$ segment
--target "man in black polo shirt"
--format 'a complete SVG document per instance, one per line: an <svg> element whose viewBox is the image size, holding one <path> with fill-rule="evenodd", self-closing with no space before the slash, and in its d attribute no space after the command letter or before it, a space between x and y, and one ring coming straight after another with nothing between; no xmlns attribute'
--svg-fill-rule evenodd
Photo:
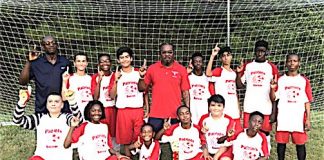
<svg viewBox="0 0 324 160"><path fill-rule="evenodd" d="M46 51L42 55L39 53L34 51L30 52L28 56L27 61L20 75L19 80L19 84L24 85L28 84L30 80L34 79L36 87L36 91L35 112L38 113L44 113L46 110L46 98L49 93L54 92L61 93L62 77L62 73L66 71L68 65L70 67L70 61L65 58L65 57L58 55L58 45L53 36L45 36L43 39L41 44L44 51ZM62 111L64 112L68 112L70 111L67 103L66 102Z"/></svg>

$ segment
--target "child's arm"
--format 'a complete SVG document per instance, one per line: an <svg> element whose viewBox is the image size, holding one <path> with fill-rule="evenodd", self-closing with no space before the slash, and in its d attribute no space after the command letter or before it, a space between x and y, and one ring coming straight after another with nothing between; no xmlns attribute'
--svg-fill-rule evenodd
<svg viewBox="0 0 324 160"><path fill-rule="evenodd" d="M161 139L161 138L166 130L170 128L171 126L171 118L167 119L169 120L165 119L164 121L163 128L155 135L155 139L157 140Z"/></svg>
<svg viewBox="0 0 324 160"><path fill-rule="evenodd" d="M128 146L129 150L131 150L135 149L140 148L142 144L140 140L140 139L139 135L137 141L132 144Z"/></svg>
<svg viewBox="0 0 324 160"><path fill-rule="evenodd" d="M67 125L70 126L71 126L71 123L72 117L78 117L80 121L81 124L83 121L83 117L78 107L77 102L75 99L75 92L71 90L67 90L64 95L65 99L68 100L70 107L70 108L72 112L72 116L71 114L67 114Z"/></svg>
<svg viewBox="0 0 324 160"><path fill-rule="evenodd" d="M110 151L111 155L116 155L117 157L117 159L122 159L122 158L126 159L130 159L130 158L124 155L123 155L111 148L110 150L109 148L109 153Z"/></svg>
<svg viewBox="0 0 324 160"><path fill-rule="evenodd" d="M236 69L237 76L236 77L236 85L238 89L244 88L244 85L241 79L241 77L242 77L244 73L242 73L244 70L244 65L243 58L240 63L240 67L239 65Z"/></svg>
<svg viewBox="0 0 324 160"><path fill-rule="evenodd" d="M310 109L311 107L310 102L306 102L308 103L305 103L306 115L305 127L305 131L309 131L311 129L310 114Z"/></svg>
<svg viewBox="0 0 324 160"><path fill-rule="evenodd" d="M111 99L115 99L117 95L117 88L118 80L119 80L121 76L121 71L120 73L119 69L117 65L116 70L114 75L111 76L113 76L110 81L109 87L110 91L109 90L109 95Z"/></svg>
<svg viewBox="0 0 324 160"><path fill-rule="evenodd" d="M25 111L26 103L29 101L31 92L31 88L29 86L28 90L20 90L19 93L19 99L18 103L15 108L15 110L13 116L13 122L23 128L26 129L32 130L36 128L36 127L39 123L39 121L43 114L39 114L25 115Z"/></svg>
<svg viewBox="0 0 324 160"><path fill-rule="evenodd" d="M67 65L66 70L62 75L62 85L61 94L64 102L66 99L64 98L67 98L63 95L65 95L65 91L66 92L68 87L67 86L70 76L69 72L68 74L69 69L69 65L68 67Z"/></svg>
<svg viewBox="0 0 324 160"><path fill-rule="evenodd" d="M71 121L71 126L65 139L64 144L64 148L69 148L71 146L72 140L72 135L75 128L79 125L80 121L81 120L77 117L73 117Z"/></svg>
<svg viewBox="0 0 324 160"><path fill-rule="evenodd" d="M211 77L212 75L212 66L214 59L217 55L220 49L218 46L218 45L217 43L215 47L212 51L212 53L209 60L206 70L206 76Z"/></svg>

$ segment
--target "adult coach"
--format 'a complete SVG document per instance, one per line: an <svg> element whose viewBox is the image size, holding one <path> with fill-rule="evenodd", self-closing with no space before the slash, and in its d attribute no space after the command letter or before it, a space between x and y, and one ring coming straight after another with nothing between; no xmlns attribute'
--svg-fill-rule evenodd
<svg viewBox="0 0 324 160"><path fill-rule="evenodd" d="M46 98L50 92L54 92L61 93L62 77L62 73L67 70L67 68L70 64L69 60L62 56L58 55L58 45L54 37L50 36L45 36L42 40L41 44L44 51L42 55L38 52L33 51L29 53L26 63L23 69L20 74L19 80L19 84L23 85L27 85L31 80L35 80L36 89L35 113L44 113L46 110L45 106L46 102ZM67 102L62 110L64 113L69 111Z"/></svg>
<svg viewBox="0 0 324 160"><path fill-rule="evenodd" d="M140 69L140 73L141 77L138 84L139 91L143 91L147 90L148 86L152 85L152 101L149 112L149 118L148 122L153 125L155 133L156 132L163 128L164 119L171 117L171 123L173 124L178 122L176 113L177 107L181 105L181 98L183 98L185 105L189 107L189 91L190 87L186 68L180 64L174 59L175 49L174 45L170 43L162 43L159 49L161 60L150 66L147 71L143 67Z"/></svg>

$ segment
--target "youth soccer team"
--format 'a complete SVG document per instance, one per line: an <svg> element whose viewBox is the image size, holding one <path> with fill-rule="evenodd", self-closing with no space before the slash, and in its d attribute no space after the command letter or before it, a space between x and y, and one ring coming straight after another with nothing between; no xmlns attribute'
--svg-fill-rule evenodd
<svg viewBox="0 0 324 160"><path fill-rule="evenodd" d="M276 66L266 59L269 51L268 41L260 40L255 43L254 54L254 59L248 62L243 62L236 68L231 68L233 55L230 47L220 47L216 44L211 53L206 70L204 70L204 59L202 53L194 53L187 67L182 66L174 57L176 53L174 44L168 43L160 44L159 51L160 60L148 67L144 59L141 68L135 68L132 64L134 53L130 47L120 47L116 52L118 66L113 73L111 67L111 58L109 54L98 54L98 71L91 76L86 72L89 60L86 54L82 53L75 54L73 63L75 72L71 72L72 66L65 62L64 57L58 55L58 45L53 36L47 36L41 41L44 53L30 52L25 65L20 76L20 84L26 84L33 79L36 87L36 103L35 114L25 116L25 106L30 99L31 89L19 91L19 100L14 110L13 121L26 129L36 129L36 150L30 160L72 160L72 149L77 148L81 160L130 159L138 153L140 160L159 160L161 152L160 143L170 143L172 154L168 159L181 160L198 160L202 159L215 160L245 160L268 159L270 155L270 135L274 121L278 160L283 160L285 156L286 145L291 137L293 142L296 146L298 160L306 160L306 151L305 144L307 140L306 131L310 131L310 104L312 100L312 94L310 82L303 74L299 73L301 58L297 53L288 54L285 59L286 71L281 76ZM246 87L244 98L243 110L241 110L237 89ZM219 58L220 64L213 69L214 58ZM123 144L123 155L118 151ZM150 92L152 96L150 104L148 96ZM45 102L40 102L42 95Z"/></svg>

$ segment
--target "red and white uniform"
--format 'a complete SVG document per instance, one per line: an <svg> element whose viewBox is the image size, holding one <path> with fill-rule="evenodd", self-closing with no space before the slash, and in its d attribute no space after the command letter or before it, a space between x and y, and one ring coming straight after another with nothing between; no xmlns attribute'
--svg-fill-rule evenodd
<svg viewBox="0 0 324 160"><path fill-rule="evenodd" d="M89 122L84 122L77 128L73 131L72 139L72 143L74 143L78 142L78 150L80 158L80 159L85 160L104 160L108 158L111 154L110 155L109 149L112 148L111 138L109 134L108 133L108 126L105 124L101 124L103 123L96 124Z"/></svg>
<svg viewBox="0 0 324 160"><path fill-rule="evenodd" d="M209 83L208 78L204 73L202 76L198 76L192 73L193 74L190 74L188 78L189 78L190 86L191 87L189 91L190 93L190 109L192 116L192 121L194 124L198 124L198 122L201 116L208 113L208 104L207 100L210 96L209 87Z"/></svg>
<svg viewBox="0 0 324 160"><path fill-rule="evenodd" d="M216 120L212 118L213 117L209 114L206 114L202 116L199 122L199 127L202 128L203 126L207 126L208 127L208 131L205 134L208 150L209 153L211 154L215 154L222 145L223 147L223 144L218 144L217 142L219 138L224 136L227 135L228 131L232 129L234 124L234 122L232 118L226 115L224 115L219 119Z"/></svg>
<svg viewBox="0 0 324 160"><path fill-rule="evenodd" d="M241 79L244 84L246 81L246 91L244 101L244 112L249 113L251 113L255 111L259 111L265 115L270 115L272 111L272 103L270 99L270 83L276 74L278 78L279 77L278 72L278 70L276 66L270 62L266 61L267 62L259 63L254 61L248 63L244 65L243 71L243 75Z"/></svg>
<svg viewBox="0 0 324 160"><path fill-rule="evenodd" d="M121 70L121 76L117 83L117 94L116 107L119 108L142 108L143 106L143 92L139 92L138 87L138 82L140 78L140 76L137 68L133 68L131 72L127 73ZM109 86L111 89L114 84L114 80L115 78L113 74L113 77Z"/></svg>
<svg viewBox="0 0 324 160"><path fill-rule="evenodd" d="M238 134L236 138L233 142L233 147L232 145L232 149L228 150L232 152L234 156L233 160L256 160L260 157L262 156L267 157L269 156L268 147L266 137L263 133L259 132L253 137L249 137L246 132L247 132L245 128L245 130Z"/></svg>
<svg viewBox="0 0 324 160"><path fill-rule="evenodd" d="M35 153L35 155L42 157L43 159L50 160L58 160L56 159L65 160L72 160L72 148L65 149L63 146L65 138L69 130L69 126L65 123L67 123L67 119L65 114L61 114L58 118L51 118L48 114L44 114L39 120L39 123L37 127L36 126L37 132L37 143Z"/></svg>
<svg viewBox="0 0 324 160"><path fill-rule="evenodd" d="M150 146L149 147L148 149L144 144L143 144L140 149L136 149L135 152L132 152L134 155L138 153L140 154L139 156L139 160L159 160L160 158L160 154L161 152L160 147L160 143L156 140L152 141L152 142Z"/></svg>
<svg viewBox="0 0 324 160"><path fill-rule="evenodd" d="M180 160L192 159L198 155L196 154L201 154L202 150L200 149L201 145L207 144L206 143L206 142L203 135L201 134L199 126L193 124L189 129L184 129L182 128L180 123L172 125L168 130L167 129L162 137L162 141L166 141L171 143L172 146L174 144L178 146L172 148L177 148L179 159Z"/></svg>
<svg viewBox="0 0 324 160"><path fill-rule="evenodd" d="M187 71L185 67L184 67L176 61L169 67L164 67L160 60L149 67L145 76L144 80L146 85L152 85L152 103L150 108L150 112L149 116L156 118L177 118L176 112L177 108L181 105L181 101L182 97L181 96L183 91L189 90L190 88Z"/></svg>
<svg viewBox="0 0 324 160"><path fill-rule="evenodd" d="M72 74L68 80L66 88L67 88L75 92L75 97L77 101L78 106L83 116L85 107L88 103L89 101L93 100L91 89L91 80L92 80L91 76L88 75L80 76L75 73L73 74Z"/></svg>
<svg viewBox="0 0 324 160"><path fill-rule="evenodd" d="M110 98L109 95L109 85L112 80L111 79L113 74L109 74L111 75L107 75L103 76L100 85L100 92L99 98L98 100L103 103L104 107L113 107L115 105L115 101ZM92 77L91 87L92 91L92 93L93 95L97 84L97 80L98 74L94 74Z"/></svg>
<svg viewBox="0 0 324 160"><path fill-rule="evenodd" d="M277 131L300 132L304 132L304 121L305 107L305 103L312 101L312 92L310 82L307 78L299 74L296 76L290 76L284 75L278 79L278 89L276 93L276 96L279 101L278 106L277 127Z"/></svg>
<svg viewBox="0 0 324 160"><path fill-rule="evenodd" d="M118 108L116 122L116 142L119 144L129 144L133 142L139 136L141 126L144 124L143 117L144 117L143 102L143 93L138 91L138 83L140 76L137 68L133 68L131 72L128 73L121 71L121 76L117 83L117 94L116 107ZM112 88L115 82L115 75L113 75L108 88Z"/></svg>
<svg viewBox="0 0 324 160"><path fill-rule="evenodd" d="M223 96L225 100L225 104L224 113L225 114L233 118L234 119L239 119L240 117L240 112L238 106L239 105L238 100L236 84L235 79L236 81L236 74L233 70L229 71L226 69L222 67L217 67L212 71L212 75L211 82L215 82L214 83L215 94L219 94Z"/></svg>

